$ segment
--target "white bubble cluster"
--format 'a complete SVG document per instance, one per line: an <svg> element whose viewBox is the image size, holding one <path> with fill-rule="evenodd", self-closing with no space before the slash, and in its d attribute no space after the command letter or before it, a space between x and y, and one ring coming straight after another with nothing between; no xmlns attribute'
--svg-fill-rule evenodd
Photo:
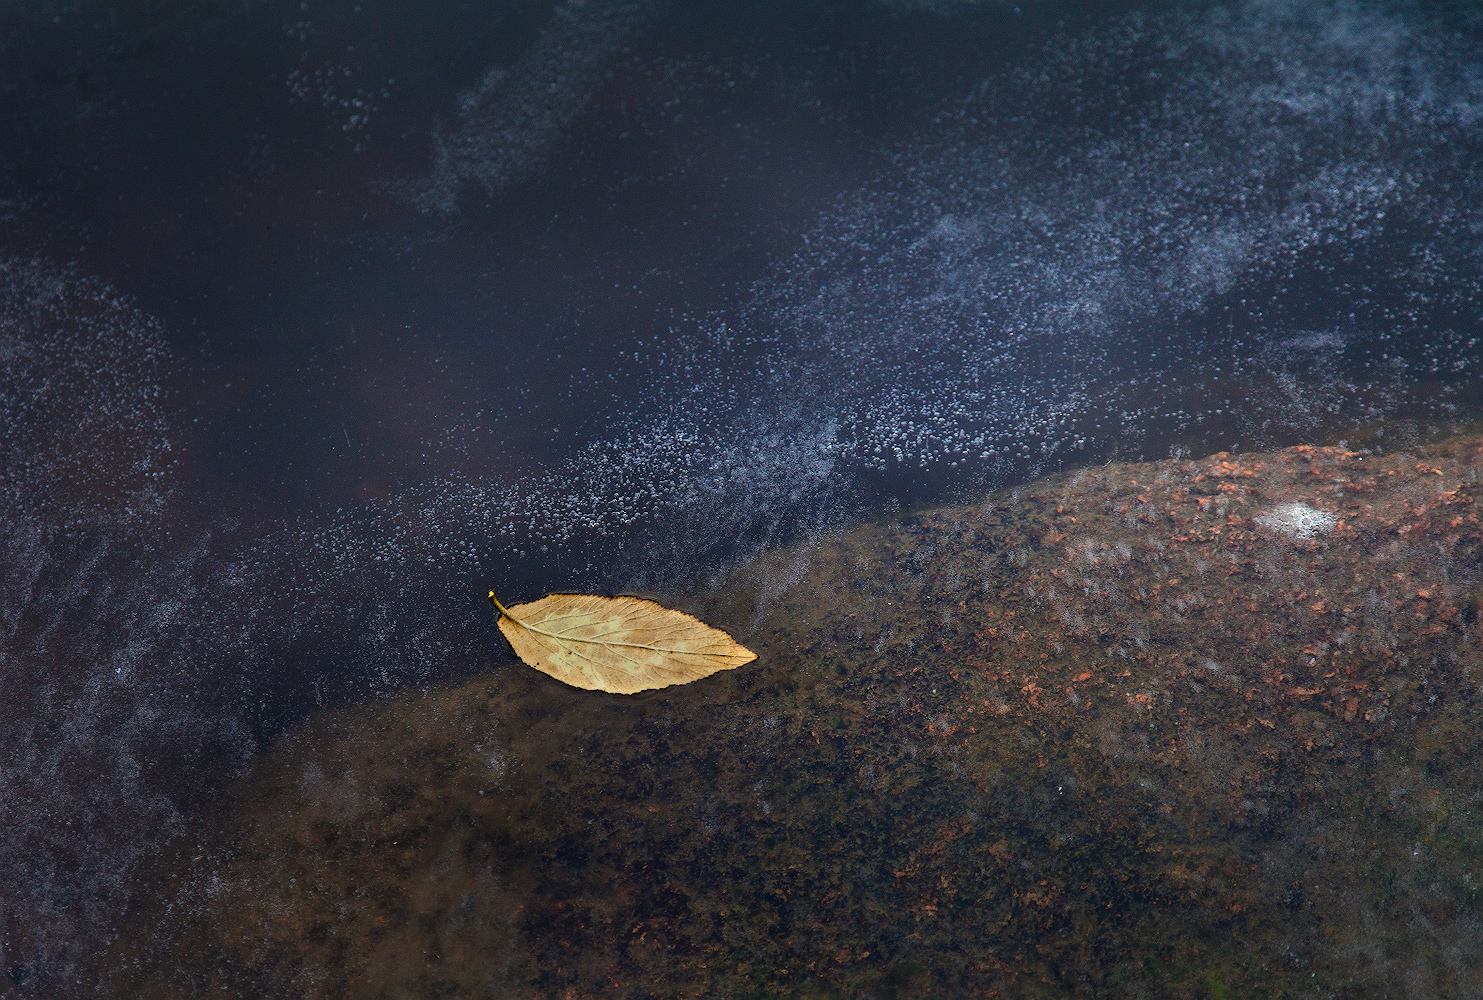
<svg viewBox="0 0 1483 1000"><path fill-rule="evenodd" d="M372 120L380 116L384 103L392 97L395 79L376 80L368 76L367 69L353 60L354 46L343 47L318 38L320 31L313 19L300 19L282 27L285 36L300 44L297 65L285 74L284 83L294 102L323 109L339 131L353 137L355 151L363 149L359 137L368 130ZM358 14L362 8L358 5L354 9Z"/></svg>
<svg viewBox="0 0 1483 1000"><path fill-rule="evenodd" d="M85 520L126 521L158 507L163 498L162 484L174 460L161 398L161 367L167 352L160 327L103 286L34 260L0 260L0 438L0 505L11 520L23 516L39 523L63 524Z"/></svg>
<svg viewBox="0 0 1483 1000"><path fill-rule="evenodd" d="M1254 518L1255 524L1299 540L1307 540L1330 533L1338 522L1337 516L1302 503L1295 502L1278 506Z"/></svg>

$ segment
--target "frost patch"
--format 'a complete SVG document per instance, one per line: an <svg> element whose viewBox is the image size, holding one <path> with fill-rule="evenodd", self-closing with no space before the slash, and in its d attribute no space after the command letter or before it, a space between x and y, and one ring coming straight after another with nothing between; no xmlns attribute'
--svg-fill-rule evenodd
<svg viewBox="0 0 1483 1000"><path fill-rule="evenodd" d="M436 137L436 162L431 175L418 182L412 195L423 212L454 213L459 195L471 183L481 186L491 196L540 174L572 125L604 82L610 66L640 29L660 14L655 0L571 0L557 7L551 23L514 67L492 67L478 86L461 97L458 128Z"/></svg>
<svg viewBox="0 0 1483 1000"><path fill-rule="evenodd" d="M1300 503L1290 503L1275 508L1254 518L1255 524L1287 535L1295 539L1310 539L1316 536L1328 534L1337 524L1337 516Z"/></svg>

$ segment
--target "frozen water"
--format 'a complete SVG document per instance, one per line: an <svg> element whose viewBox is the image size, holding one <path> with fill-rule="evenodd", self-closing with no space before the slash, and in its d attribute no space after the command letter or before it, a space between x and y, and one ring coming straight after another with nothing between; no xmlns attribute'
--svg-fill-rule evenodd
<svg viewBox="0 0 1483 1000"><path fill-rule="evenodd" d="M897 499L934 499L1023 479L1067 459L1263 447L1336 431L1397 439L1468 416L1465 390L1476 374L1483 254L1483 79L1477 54L1422 7L1259 2L1125 17L1064 33L971 78L933 77L931 112L850 157L854 167L803 224L779 223L781 252L718 302L692 303L677 291L590 373L532 334L532 385L484 386L468 413L503 413L511 436L548 437L551 412L578 409L580 431L558 461L491 470L475 460L408 486L371 487L338 509L265 524L200 513L219 498L192 496L186 402L165 387L199 362L167 348L166 327L108 284L24 253L0 259L0 642L0 751L0 892L5 892L0 966L64 975L81 944L104 935L130 872L172 833L200 795L254 750L254 740L308 710L486 666L494 642L480 595L487 584L635 587L695 578ZM424 244L478 237L472 204L538 188L578 136L648 129L681 149L661 169L683 174L702 157L676 123L712 115L708 142L772 144L770 114L796 125L850 79L853 62L822 45L786 67L777 56L669 54L627 82L642 98L615 111L598 100L625 54L671 11L643 0L572 0L517 60L487 70L426 141L432 164L412 186L428 230L387 238L397 268L422 266ZM406 109L326 43L274 84L276 100L322 104L357 144ZM1273 529L1312 538L1333 526L1332 515L1294 504L1266 515ZM695 210L715 231L697 245L718 256L749 237ZM300 45L329 36L293 12L272 34ZM480 418L458 416L420 442L471 437ZM273 139L253 139L253 166L277 182ZM946 17L999 4L898 3ZM74 123L123 112L101 100L76 107ZM767 111L745 121L726 97L741 90ZM306 283L344 282L305 257ZM359 390L378 404L388 391L370 371ZM235 279L212 276L194 294L209 300ZM633 187L626 176L610 182L616 203ZM7 95L34 85L3 76ZM595 320L593 339L622 336ZM549 401L520 410L525 392Z"/></svg>
<svg viewBox="0 0 1483 1000"><path fill-rule="evenodd" d="M742 313L656 348L646 361L644 401L612 416L609 431L548 476L513 488L470 485L438 490L454 506L509 513L484 523L496 538L630 531L633 524L661 522L663 538L637 562L696 558L723 539L771 540L793 527L824 524L857 504L862 474L918 469L946 484L990 485L1078 454L1138 454L1156 443L1193 437L1201 448L1275 446L1322 427L1365 426L1404 414L1445 421L1456 408L1446 384L1430 399L1414 394L1418 380L1475 371L1479 344L1462 318L1480 302L1478 166L1483 84L1476 61L1418 15L1384 14L1362 5L1253 3L1194 15L1140 16L1051 42L1036 58L983 81L894 148L880 150L875 176L857 190L844 192L759 283Z"/></svg>
<svg viewBox="0 0 1483 1000"><path fill-rule="evenodd" d="M0 896L0 968L66 974L79 944L102 934L134 867L179 829L182 808L218 768L235 766L249 747L230 710L220 715L199 688L203 598L230 585L231 567L209 559L204 546L173 543L164 513L174 483L175 445L159 382L169 356L158 324L101 283L36 260L0 259L0 488L0 692Z"/></svg>

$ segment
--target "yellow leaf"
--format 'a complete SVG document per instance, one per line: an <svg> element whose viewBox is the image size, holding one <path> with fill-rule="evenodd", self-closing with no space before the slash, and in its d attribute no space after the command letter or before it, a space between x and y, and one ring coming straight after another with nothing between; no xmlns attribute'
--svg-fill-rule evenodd
<svg viewBox="0 0 1483 1000"><path fill-rule="evenodd" d="M491 591L488 599L500 611L499 627L522 662L578 688L624 694L692 682L720 670L732 669L755 659L757 655L734 641L728 633L704 624L694 617L637 597L554 594L506 610Z"/></svg>

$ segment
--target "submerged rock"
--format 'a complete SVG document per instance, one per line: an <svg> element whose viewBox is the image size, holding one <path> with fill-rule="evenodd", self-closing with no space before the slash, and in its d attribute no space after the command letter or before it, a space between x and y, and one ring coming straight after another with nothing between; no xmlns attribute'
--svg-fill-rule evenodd
<svg viewBox="0 0 1483 1000"><path fill-rule="evenodd" d="M1482 439L1459 438L1410 454L1320 448L1080 470L969 505L865 526L741 569L699 613L759 651L759 661L696 685L622 699L574 690L523 669L313 719L271 751L139 890L136 915L98 966L104 994L330 997L1207 996L1215 981L1231 996L1453 996L1483 993L1483 781L1473 763L1483 740L1483 659L1476 632Z"/></svg>

